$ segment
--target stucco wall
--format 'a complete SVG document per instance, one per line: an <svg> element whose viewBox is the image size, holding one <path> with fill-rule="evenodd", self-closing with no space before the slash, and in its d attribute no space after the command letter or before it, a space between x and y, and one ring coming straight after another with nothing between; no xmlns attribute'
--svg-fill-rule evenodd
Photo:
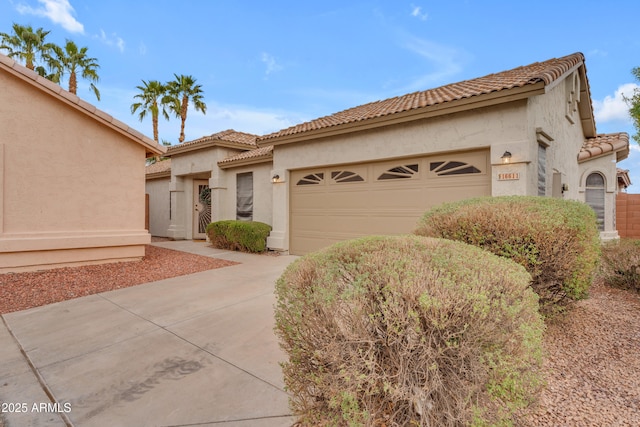
<svg viewBox="0 0 640 427"><path fill-rule="evenodd" d="M242 173L253 172L253 220L265 223L271 225L272 221L273 208L272 201L272 186L274 185L271 180L272 174L271 175L272 166L271 162L267 162L246 166L233 168L220 171L220 179L219 183L224 183L224 187L220 187L218 217L214 220L236 219L237 175Z"/></svg>
<svg viewBox="0 0 640 427"><path fill-rule="evenodd" d="M208 179L211 191L212 222L224 218L228 215L221 209L225 209L225 197L227 185L225 172L217 167L217 162L243 151L242 150L217 146L212 146L206 148L177 154L172 156L170 191L172 208L171 221L167 231L166 236L176 240L194 238L193 227L193 193L194 179ZM233 206L235 210L235 200Z"/></svg>
<svg viewBox="0 0 640 427"><path fill-rule="evenodd" d="M3 153L0 173L3 177L2 194L2 219L0 227L0 270L23 268L90 261L99 262L117 259L139 258L144 255L144 244L149 242L151 236L145 231L144 170L145 147L89 116L76 110L60 100L10 74L0 72L0 145Z"/></svg>
<svg viewBox="0 0 640 427"><path fill-rule="evenodd" d="M536 129L540 128L553 139L547 149L547 166L546 170L547 196L553 195L551 185L554 171L562 174L561 182L568 184L568 190L562 196L567 199L580 200L578 184L580 174L577 161L577 157L585 138L578 113L574 112L573 123L566 118L568 89L566 82L571 80L570 77L551 88L545 95L533 97L529 100L530 107L528 111L528 133L535 140ZM531 180L528 184L531 188L531 194L537 194L537 144L531 144L528 155L531 162Z"/></svg>
<svg viewBox="0 0 640 427"><path fill-rule="evenodd" d="M149 233L153 236L166 237L170 222L170 176L164 178L150 179L146 181L146 192L149 196Z"/></svg>
<svg viewBox="0 0 640 427"><path fill-rule="evenodd" d="M360 162L491 147L491 164L501 163L500 157L508 146L513 152L525 151L532 137L528 132L527 111L527 100L522 100L495 106L380 128L310 141L274 146L273 170L287 182L290 170L310 167ZM288 183L273 184L273 230L267 243L272 249L288 250L289 226ZM527 194L527 188L523 185L525 178L517 181L501 181L492 183L492 194ZM501 166L508 173L510 168Z"/></svg>

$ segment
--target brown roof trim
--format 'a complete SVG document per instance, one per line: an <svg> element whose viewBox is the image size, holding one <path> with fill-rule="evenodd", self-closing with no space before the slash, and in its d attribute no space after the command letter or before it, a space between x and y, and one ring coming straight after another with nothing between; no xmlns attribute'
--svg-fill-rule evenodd
<svg viewBox="0 0 640 427"><path fill-rule="evenodd" d="M77 96L65 90L59 85L52 82L42 77L35 72L21 65L11 58L0 53L0 69L5 71L49 95L59 100L99 122L100 122L141 145L146 149L147 156L157 154L161 154L165 152L166 148L158 144L138 131L132 128Z"/></svg>
<svg viewBox="0 0 640 427"><path fill-rule="evenodd" d="M470 80L451 84L436 88L362 105L281 130L258 138L257 142L260 147L269 144L276 145L340 134L357 130L404 122L417 119L430 117L523 99L543 93L558 82L566 74L584 66L584 56L581 52L532 64ZM592 116L581 110L581 119L588 121ZM592 110L589 98L583 109ZM586 73L582 72L580 76L586 78Z"/></svg>
<svg viewBox="0 0 640 427"><path fill-rule="evenodd" d="M629 155L629 135L625 132L619 132L621 133L604 134L600 134L593 138L589 138L585 140L578 155L578 162L582 162L597 158L610 153L616 153L616 161L624 160Z"/></svg>
<svg viewBox="0 0 640 427"><path fill-rule="evenodd" d="M218 166L223 169L254 164L269 162L272 162L273 158L273 146L266 146L234 155L222 160L218 162Z"/></svg>
<svg viewBox="0 0 640 427"><path fill-rule="evenodd" d="M170 146L167 151L168 156L207 148L215 146L220 146L230 148L249 150L257 148L256 141L259 136L243 132L239 132L232 129L219 132L190 141L185 142L181 144Z"/></svg>

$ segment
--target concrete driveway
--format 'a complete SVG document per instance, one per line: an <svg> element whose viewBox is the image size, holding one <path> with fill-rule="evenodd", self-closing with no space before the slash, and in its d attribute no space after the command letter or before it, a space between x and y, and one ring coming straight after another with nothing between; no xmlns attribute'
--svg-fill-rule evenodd
<svg viewBox="0 0 640 427"><path fill-rule="evenodd" d="M179 241L155 243L159 246L238 261L242 264L94 295L4 315L0 330L0 399L8 426L235 426L289 426L295 421L290 415L279 362L285 359L273 332L274 281L295 257L242 254L214 249L202 242Z"/></svg>

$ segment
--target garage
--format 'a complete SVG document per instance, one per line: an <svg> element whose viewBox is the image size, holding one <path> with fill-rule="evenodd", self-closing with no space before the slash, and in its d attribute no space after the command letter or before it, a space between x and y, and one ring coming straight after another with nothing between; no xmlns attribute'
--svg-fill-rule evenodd
<svg viewBox="0 0 640 427"><path fill-rule="evenodd" d="M337 242L367 235L389 235L410 233L415 229L417 222L424 212L437 204L473 197L491 195L491 181L489 149L469 152L450 153L438 155L398 159L390 161L339 165L292 171L290 178L290 254L302 255Z"/></svg>

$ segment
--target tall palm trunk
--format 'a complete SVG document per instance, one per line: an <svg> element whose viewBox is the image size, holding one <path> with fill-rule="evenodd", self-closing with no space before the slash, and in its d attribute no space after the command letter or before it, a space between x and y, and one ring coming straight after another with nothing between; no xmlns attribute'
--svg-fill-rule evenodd
<svg viewBox="0 0 640 427"><path fill-rule="evenodd" d="M153 134L154 140L157 144L159 142L158 123L158 105L156 101L153 102L152 115L152 120Z"/></svg>
<svg viewBox="0 0 640 427"><path fill-rule="evenodd" d="M69 92L76 94L77 92L77 79L75 71L71 71L69 78Z"/></svg>
<svg viewBox="0 0 640 427"><path fill-rule="evenodd" d="M185 134L184 132L187 115L188 103L189 99L187 96L183 96L181 106L181 114L180 112L181 120L181 127L179 141L181 144L185 139Z"/></svg>

